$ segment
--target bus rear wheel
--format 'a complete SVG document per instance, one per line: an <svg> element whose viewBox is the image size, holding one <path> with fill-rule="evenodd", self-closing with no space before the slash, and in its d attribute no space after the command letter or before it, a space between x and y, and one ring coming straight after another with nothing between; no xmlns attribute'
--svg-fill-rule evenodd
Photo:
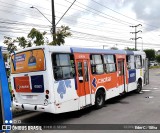
<svg viewBox="0 0 160 133"><path fill-rule="evenodd" d="M140 93L142 89L142 82L139 81L137 84L137 89L135 91L136 93Z"/></svg>
<svg viewBox="0 0 160 133"><path fill-rule="evenodd" d="M96 109L99 109L103 107L104 105L105 99L105 95L103 91L102 90L98 90L98 92L96 94L95 101L95 105Z"/></svg>

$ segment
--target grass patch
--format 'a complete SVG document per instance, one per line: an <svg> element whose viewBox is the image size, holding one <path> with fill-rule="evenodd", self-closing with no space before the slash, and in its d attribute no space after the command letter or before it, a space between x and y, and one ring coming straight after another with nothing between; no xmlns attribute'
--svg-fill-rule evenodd
<svg viewBox="0 0 160 133"><path fill-rule="evenodd" d="M149 69L151 69L160 68L160 66L153 66L149 67Z"/></svg>

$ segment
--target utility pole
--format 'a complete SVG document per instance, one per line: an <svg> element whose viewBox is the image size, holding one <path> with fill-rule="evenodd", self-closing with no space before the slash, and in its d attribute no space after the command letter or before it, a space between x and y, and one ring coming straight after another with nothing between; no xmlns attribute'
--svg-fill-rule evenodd
<svg viewBox="0 0 160 133"><path fill-rule="evenodd" d="M54 34L56 33L55 18L55 11L54 4L54 0L51 0L52 12L52 26L51 33ZM54 38L53 39L54 41Z"/></svg>
<svg viewBox="0 0 160 133"><path fill-rule="evenodd" d="M137 33L142 32L143 31L139 30L137 32L137 27L140 26L142 26L142 24L137 24L139 25L131 26L129 27L135 28L135 32L131 32L129 33L135 34L135 38L131 38L131 40L135 40L135 52L137 49L137 41L139 38L143 39L141 38L143 37L137 37Z"/></svg>

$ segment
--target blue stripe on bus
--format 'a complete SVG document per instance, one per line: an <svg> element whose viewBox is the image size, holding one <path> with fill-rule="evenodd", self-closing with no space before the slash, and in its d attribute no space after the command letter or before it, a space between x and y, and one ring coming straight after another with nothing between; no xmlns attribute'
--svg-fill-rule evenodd
<svg viewBox="0 0 160 133"><path fill-rule="evenodd" d="M126 50L126 54L129 55L134 55L134 52L132 51Z"/></svg>
<svg viewBox="0 0 160 133"><path fill-rule="evenodd" d="M75 52L86 53L100 53L113 54L126 54L126 51L124 50L114 50L104 49L100 49L86 48L80 48L72 47L71 50L71 52Z"/></svg>
<svg viewBox="0 0 160 133"><path fill-rule="evenodd" d="M31 76L32 92L38 93L40 93L44 92L44 86L43 75L34 75L36 76Z"/></svg>
<svg viewBox="0 0 160 133"><path fill-rule="evenodd" d="M131 69L130 71L129 69L129 83L135 82L136 80L136 70L135 69Z"/></svg>

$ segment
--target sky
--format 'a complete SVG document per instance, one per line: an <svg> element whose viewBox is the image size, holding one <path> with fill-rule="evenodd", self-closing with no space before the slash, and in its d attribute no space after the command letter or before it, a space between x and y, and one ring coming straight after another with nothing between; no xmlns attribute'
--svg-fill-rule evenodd
<svg viewBox="0 0 160 133"><path fill-rule="evenodd" d="M116 47L119 49L123 49L127 47L134 48L135 46L135 41L131 39L135 39L135 34L130 33L135 31L135 27L132 26L140 25L136 29L137 33L137 37L141 37L137 41L137 47L139 50L146 49L150 49L160 50L160 15L159 11L160 7L160 0L77 0L74 4L59 23L55 27L59 27L62 25L69 26L72 36L67 38L64 45L68 46L81 47L86 47L103 48L108 49L112 47ZM8 36L14 38L23 36L27 38L27 35L32 28L36 28L42 32L45 31L48 33L47 36L50 42L52 39L50 32L51 24L48 20L52 21L51 0L0 0L0 45L3 46L4 36ZM54 0L55 12L56 23L68 8L72 4L74 0ZM31 6L35 7L41 12L45 15L45 17L41 14L35 9L30 8Z"/></svg>

